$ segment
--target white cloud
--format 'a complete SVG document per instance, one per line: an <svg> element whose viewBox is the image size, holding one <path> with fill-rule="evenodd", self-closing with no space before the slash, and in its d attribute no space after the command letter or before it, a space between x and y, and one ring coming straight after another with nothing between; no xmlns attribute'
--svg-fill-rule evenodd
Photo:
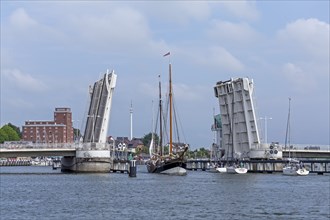
<svg viewBox="0 0 330 220"><path fill-rule="evenodd" d="M130 8L114 8L116 9L110 10L108 14L98 15L76 15L72 17L68 24L74 31L74 36L86 43L96 46L102 47L107 49L111 48L128 48L131 46L141 46L150 41L151 33L146 20L142 14L135 10Z"/></svg>
<svg viewBox="0 0 330 220"><path fill-rule="evenodd" d="M228 71L237 72L237 71L241 71L244 67L244 66L237 58L224 48L219 46L214 46L216 47L210 47L193 54L192 56L196 63L198 63L202 65L214 67Z"/></svg>
<svg viewBox="0 0 330 220"><path fill-rule="evenodd" d="M282 55L283 60L286 64L283 67L283 73L292 86L295 91L303 94L319 91L322 86L326 85L325 81L328 81L329 77L329 24L314 18L308 19L301 19L288 23L285 28L277 32L277 38L280 52Z"/></svg>
<svg viewBox="0 0 330 220"><path fill-rule="evenodd" d="M256 8L256 1L246 0L247 1L242 0L244 1L239 0L241 1L220 1L219 4L223 6L229 13L236 17L241 19L253 21L258 19L259 17L259 13L257 9Z"/></svg>
<svg viewBox="0 0 330 220"><path fill-rule="evenodd" d="M177 83L179 84L173 84L173 91L175 99L179 101L179 100L190 101L199 101L203 100L203 98L207 89L201 86L197 86Z"/></svg>
<svg viewBox="0 0 330 220"><path fill-rule="evenodd" d="M312 58L310 57L315 57L315 58L329 61L329 24L318 20L319 19L312 18L308 19L299 19L293 22L287 24L286 27L278 32L278 38L282 44L286 45L290 48L294 49L298 53L304 53L305 57Z"/></svg>
<svg viewBox="0 0 330 220"><path fill-rule="evenodd" d="M292 88L298 92L301 93L309 93L316 88L317 84L314 78L311 74L306 73L301 67L292 63L286 63L283 67L283 73L285 77L290 83L293 87Z"/></svg>
<svg viewBox="0 0 330 220"><path fill-rule="evenodd" d="M63 50L68 49L75 51L80 51L84 50L93 53L97 53L106 51L110 53L138 56L142 53L163 51L167 47L164 40L154 40L153 35L147 19L143 13L131 7L116 4L103 5L102 11L105 13L94 13L85 9L85 13L76 13L76 12L64 14L59 18L53 18L59 15L53 11L47 15L43 14L34 14L34 18L27 13L34 10L19 8L11 13L9 23L4 23L6 30L4 37L8 43L5 45L16 44L12 46L23 45L25 47L40 48L41 42L44 46L43 49L49 49L53 51L57 49ZM60 10L59 6L53 10ZM76 6L69 4L70 8ZM106 12L104 8L109 8ZM64 4L63 7L68 5ZM95 10L95 7L91 7Z"/></svg>
<svg viewBox="0 0 330 220"><path fill-rule="evenodd" d="M0 24L4 26L5 32L1 33L6 42L5 46L9 46L11 44L15 45L11 47L17 47L22 45L26 48L32 47L39 48L40 44L44 43L43 45L48 43L52 46L47 45L47 47L54 47L56 43L64 39L64 35L54 27L43 24L43 20L39 21L31 16L29 14L27 10L23 8L18 8L12 12L9 18L9 22Z"/></svg>
<svg viewBox="0 0 330 220"><path fill-rule="evenodd" d="M9 99L8 101L8 105L11 107L17 108L20 109L18 108L30 109L34 109L35 107L35 103L33 103L30 101L25 100L20 97L17 97L17 96L13 99Z"/></svg>
<svg viewBox="0 0 330 220"><path fill-rule="evenodd" d="M233 45L237 46L239 45L246 44L248 47L251 42L257 42L260 38L259 34L247 23L245 22L235 23L227 21L215 20L214 21L213 19L211 28L207 31L208 35L213 38L216 39L217 42L221 42L222 45Z"/></svg>
<svg viewBox="0 0 330 220"><path fill-rule="evenodd" d="M22 73L20 70L16 69L6 69L4 70L3 70L2 74L4 77L4 82L6 82L6 80L11 83L15 86L26 91L43 91L47 89L47 87L45 83L38 79L33 77L32 75L26 73Z"/></svg>
<svg viewBox="0 0 330 220"><path fill-rule="evenodd" d="M158 2L151 4L144 7L146 12L159 20L173 23L182 25L187 24L192 20L199 21L205 20L210 16L211 12L211 8L209 2L199 1L191 1L187 2L183 1L168 1L164 2L158 1Z"/></svg>
<svg viewBox="0 0 330 220"><path fill-rule="evenodd" d="M173 92L176 100L185 101L198 101L203 100L204 95L208 88L204 88L203 86L197 86L199 85L194 86L190 86L186 84L180 83L173 83ZM158 95L159 93L158 89L158 84L151 85L147 83L142 83L139 88L141 88L139 90L143 95L148 96L152 96L152 98L157 99L158 99ZM168 87L167 89L168 84L167 83L163 83L162 88L162 94L163 96L167 94L168 94Z"/></svg>
<svg viewBox="0 0 330 220"><path fill-rule="evenodd" d="M27 30L34 27L38 25L37 21L36 21L30 17L27 13L24 8L19 8L13 12L10 17L10 22L12 26L17 28L21 30Z"/></svg>

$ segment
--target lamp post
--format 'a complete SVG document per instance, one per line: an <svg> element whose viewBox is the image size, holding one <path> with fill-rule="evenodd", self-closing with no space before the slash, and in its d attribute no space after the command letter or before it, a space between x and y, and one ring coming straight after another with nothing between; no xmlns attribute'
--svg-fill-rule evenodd
<svg viewBox="0 0 330 220"><path fill-rule="evenodd" d="M273 118L269 117L265 116L266 117L261 117L260 120L264 120L264 124L265 134L264 141L267 145L267 120L271 120Z"/></svg>

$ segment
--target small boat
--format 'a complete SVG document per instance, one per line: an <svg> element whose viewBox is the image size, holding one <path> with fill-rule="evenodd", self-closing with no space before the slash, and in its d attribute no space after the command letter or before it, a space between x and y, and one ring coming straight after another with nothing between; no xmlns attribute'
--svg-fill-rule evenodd
<svg viewBox="0 0 330 220"><path fill-rule="evenodd" d="M289 155L288 162L283 168L283 175L297 176L297 175L301 176L305 176L309 174L309 172L300 161L295 159L291 158L290 149L291 149L290 142L290 121L291 103L291 98L289 98L289 111L288 116L286 133L285 142L285 150L287 146L287 142L288 142L289 148Z"/></svg>
<svg viewBox="0 0 330 220"><path fill-rule="evenodd" d="M244 167L232 166L224 166L226 167L221 167L217 168L217 172L218 171L221 173L238 174L243 174L247 173L248 169Z"/></svg>
<svg viewBox="0 0 330 220"><path fill-rule="evenodd" d="M248 169L247 171L247 168L243 167L239 167L229 166L231 167L227 167L227 173L239 174L243 174L247 173Z"/></svg>
<svg viewBox="0 0 330 220"><path fill-rule="evenodd" d="M298 176L305 176L309 174L309 171L303 167L298 165L298 164L289 163L289 164L284 167L283 170L283 175Z"/></svg>
<svg viewBox="0 0 330 220"><path fill-rule="evenodd" d="M168 97L169 105L168 103L169 121L169 134L165 134L165 129L163 129L163 125L166 129L165 123L168 121L162 111L161 83L159 79L159 107L158 111L159 133L158 143L155 143L155 137L156 132L153 132L149 149L150 159L146 163L147 169L149 173L156 173L172 175L187 175L186 164L184 156L188 149L188 145L182 144L179 140L175 145L172 140L173 132L173 111L173 102L172 97L173 95L172 90L171 67L171 63L169 63L169 90ZM165 137L169 137L168 145L164 146L163 142L164 142ZM168 149L168 154L165 154L165 148ZM170 55L168 53L163 56ZM176 117L174 114L174 120ZM156 125L158 124L156 121ZM173 148L177 148L174 150Z"/></svg>
<svg viewBox="0 0 330 220"><path fill-rule="evenodd" d="M215 169L221 173L227 173L227 168L225 167L219 167Z"/></svg>
<svg viewBox="0 0 330 220"><path fill-rule="evenodd" d="M61 168L61 160L59 159L54 159L52 162L52 166L53 170L56 170L57 168Z"/></svg>

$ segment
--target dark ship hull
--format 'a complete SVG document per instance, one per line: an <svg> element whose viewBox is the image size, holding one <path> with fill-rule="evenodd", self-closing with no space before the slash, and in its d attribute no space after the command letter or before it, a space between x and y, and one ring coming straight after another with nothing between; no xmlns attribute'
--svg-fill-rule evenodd
<svg viewBox="0 0 330 220"><path fill-rule="evenodd" d="M161 160L153 159L150 160L146 162L148 172L151 173L156 173L172 175L186 175L187 173L186 169L186 164L182 159L178 158L176 159L170 159L162 161Z"/></svg>

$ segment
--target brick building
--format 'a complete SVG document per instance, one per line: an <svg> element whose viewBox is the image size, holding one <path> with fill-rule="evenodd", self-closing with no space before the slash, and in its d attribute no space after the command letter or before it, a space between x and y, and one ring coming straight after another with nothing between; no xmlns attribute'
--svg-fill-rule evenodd
<svg viewBox="0 0 330 220"><path fill-rule="evenodd" d="M22 139L25 141L31 141L34 143L72 143L74 139L74 133L72 125L72 113L70 108L55 108L54 117L54 121L26 121L22 129L23 134L22 135Z"/></svg>

